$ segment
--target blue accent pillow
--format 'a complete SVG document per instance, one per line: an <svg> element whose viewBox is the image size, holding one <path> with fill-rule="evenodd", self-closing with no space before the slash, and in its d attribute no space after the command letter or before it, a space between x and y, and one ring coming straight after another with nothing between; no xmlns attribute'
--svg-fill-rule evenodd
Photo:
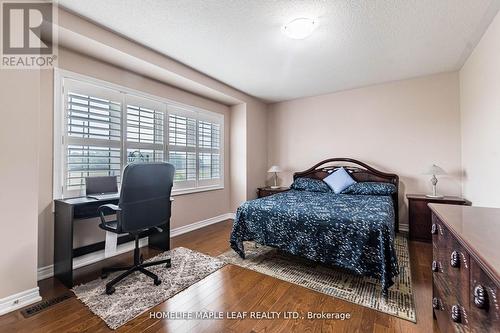
<svg viewBox="0 0 500 333"><path fill-rule="evenodd" d="M304 191L319 192L326 193L331 191L330 187L324 182L325 181L310 178L300 177L295 180L291 186L291 189Z"/></svg>
<svg viewBox="0 0 500 333"><path fill-rule="evenodd" d="M390 183L378 182L360 182L352 185L347 188L341 192L342 194L365 195L391 195L395 193L397 189L395 185Z"/></svg>
<svg viewBox="0 0 500 333"><path fill-rule="evenodd" d="M350 186L356 183L345 169L342 167L334 171L330 175L323 179L334 192L336 194L340 194L344 190Z"/></svg>

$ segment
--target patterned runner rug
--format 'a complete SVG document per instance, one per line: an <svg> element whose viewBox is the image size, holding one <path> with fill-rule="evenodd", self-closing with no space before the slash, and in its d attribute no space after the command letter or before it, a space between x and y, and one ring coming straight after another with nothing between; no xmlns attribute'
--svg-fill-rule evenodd
<svg viewBox="0 0 500 333"><path fill-rule="evenodd" d="M102 319L110 328L115 329L156 305L164 301L216 271L226 264L221 260L183 247L179 247L170 251L164 252L146 261L151 261L171 258L171 267L166 269L164 264L147 268L158 276L162 282L158 287L154 285L152 279L143 274L134 273L116 285L116 292L110 296L105 293L105 284L121 272L112 274L106 279L99 279L74 287L73 291L76 295L91 311Z"/></svg>
<svg viewBox="0 0 500 333"><path fill-rule="evenodd" d="M412 288L408 243L405 237L397 235L395 241L395 248L399 263L400 273L390 290L387 298L382 297L382 290L378 281L374 279L352 275L341 270L325 266L305 259L290 255L273 248L259 245L256 248L254 242L245 242L246 260L241 259L232 249L217 257L228 263L234 264L255 271L289 282L341 299L416 323L414 294Z"/></svg>

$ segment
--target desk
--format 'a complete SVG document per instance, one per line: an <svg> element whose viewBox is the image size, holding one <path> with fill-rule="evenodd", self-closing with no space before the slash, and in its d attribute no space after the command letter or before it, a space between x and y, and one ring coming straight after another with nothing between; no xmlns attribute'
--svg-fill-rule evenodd
<svg viewBox="0 0 500 333"><path fill-rule="evenodd" d="M104 249L105 243L101 242L78 248L73 249L73 237L74 223L75 219L86 219L100 216L97 211L99 206L106 204L118 204L119 197L118 193L116 198L111 198L104 200L100 200L82 197L67 199L55 200L54 243L54 276L69 288L73 287L73 258L96 251ZM141 238L147 236L149 247L165 251L170 250L170 221L167 224L159 227L164 231L157 231L157 229L151 229L141 234ZM118 237L118 245L132 240L134 238L129 235Z"/></svg>

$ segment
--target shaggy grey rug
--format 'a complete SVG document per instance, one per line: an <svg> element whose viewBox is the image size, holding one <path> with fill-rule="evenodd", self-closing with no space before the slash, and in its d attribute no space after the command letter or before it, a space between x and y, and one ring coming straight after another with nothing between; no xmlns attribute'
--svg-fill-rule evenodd
<svg viewBox="0 0 500 333"><path fill-rule="evenodd" d="M245 242L246 259L241 259L232 249L217 257L228 263L234 264L255 271L289 282L341 299L388 314L410 321L416 322L414 297L412 287L409 254L407 239L398 234L395 239L395 248L399 263L400 273L393 286L389 290L388 298L383 298L380 283L374 279L352 275L342 270L329 267L301 258L287 254L274 248L259 245L256 249L254 242Z"/></svg>
<svg viewBox="0 0 500 333"><path fill-rule="evenodd" d="M111 274L106 280L99 279L74 287L73 291L76 295L92 312L100 317L110 328L115 329L156 305L164 301L216 271L226 264L221 260L183 247L179 247L160 254L146 261L151 261L171 258L171 268L167 268L163 265L148 267L149 270L158 275L162 282L159 286L155 286L151 278L137 272L121 281L116 287L116 292L110 296L105 293L105 284L120 272Z"/></svg>

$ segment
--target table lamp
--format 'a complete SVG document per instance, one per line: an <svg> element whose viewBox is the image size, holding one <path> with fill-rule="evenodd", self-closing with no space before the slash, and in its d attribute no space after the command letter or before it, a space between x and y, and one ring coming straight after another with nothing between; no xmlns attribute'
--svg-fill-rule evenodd
<svg viewBox="0 0 500 333"><path fill-rule="evenodd" d="M271 188L275 189L281 187L278 184L278 180L277 173L282 171L279 166L273 165L268 171L268 173L274 173L274 185L271 186Z"/></svg>
<svg viewBox="0 0 500 333"><path fill-rule="evenodd" d="M445 175L446 173L442 168L434 164L428 168L424 173L424 174L428 175L432 175L431 181L433 190L433 194L427 194L426 196L430 198L441 198L444 196L437 194L437 190L436 186L438 182L438 180L435 175Z"/></svg>

